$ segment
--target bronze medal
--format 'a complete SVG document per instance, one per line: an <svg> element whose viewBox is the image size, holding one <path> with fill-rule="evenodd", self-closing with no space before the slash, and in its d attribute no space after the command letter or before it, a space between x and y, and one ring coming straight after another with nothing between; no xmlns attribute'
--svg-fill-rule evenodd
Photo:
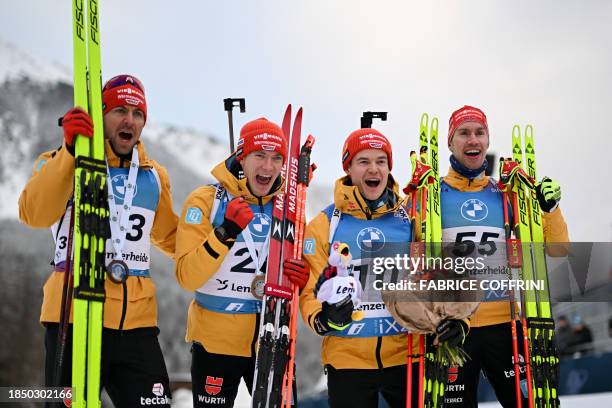
<svg viewBox="0 0 612 408"><path fill-rule="evenodd" d="M125 262L121 260L112 260L107 266L107 275L109 279L113 282L118 284L122 283L127 280L129 268Z"/></svg>
<svg viewBox="0 0 612 408"><path fill-rule="evenodd" d="M265 276L262 274L255 276L251 284L251 294L256 298L261 300L262 299L264 294L265 280Z"/></svg>

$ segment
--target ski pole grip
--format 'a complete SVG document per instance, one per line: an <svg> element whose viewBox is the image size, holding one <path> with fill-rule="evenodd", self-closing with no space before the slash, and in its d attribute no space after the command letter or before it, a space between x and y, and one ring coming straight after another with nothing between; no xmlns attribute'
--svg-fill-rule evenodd
<svg viewBox="0 0 612 408"><path fill-rule="evenodd" d="M245 112L245 98L226 98L223 100L224 104L224 110L227 111L228 117L229 134L230 150L230 154L234 152L234 142L233 119L233 109L236 105L240 108L240 112L243 113Z"/></svg>

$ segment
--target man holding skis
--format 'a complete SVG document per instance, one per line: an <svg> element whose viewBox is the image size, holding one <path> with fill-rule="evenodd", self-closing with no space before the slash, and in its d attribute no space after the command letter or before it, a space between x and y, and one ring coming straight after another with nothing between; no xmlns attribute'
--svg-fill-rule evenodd
<svg viewBox="0 0 612 408"><path fill-rule="evenodd" d="M104 318L102 340L101 381L116 407L140 407L142 400L154 399L169 408L171 396L167 371L158 340L157 309L155 287L150 274L150 248L151 242L169 257L174 255L177 219L173 211L168 174L164 168L148 157L140 137L147 118L147 107L143 85L135 76L119 75L109 80L103 87L102 95L104 122L105 151L108 173L110 221L111 239L106 244L107 278L105 284ZM68 330L68 335L60 378L55 378L56 349L61 346L58 337L64 275L74 271L70 261L72 254L72 207L75 165L74 148L77 135L92 138L94 126L89 115L77 106L69 110L60 120L64 135L63 147L40 154L34 167L34 172L24 189L19 200L20 219L29 226L41 228L51 227L55 243L54 270L43 287L44 295L40 320L46 328L45 343L46 350L45 379L47 386L71 386L72 325ZM62 313L70 317L72 307Z"/></svg>
<svg viewBox="0 0 612 408"><path fill-rule="evenodd" d="M332 304L316 300L316 291L322 282L333 277L332 268L328 268L328 258L334 241L348 244L353 258L352 264L355 275L362 283L365 293L372 284L371 279L374 275L367 271L367 261L359 258L372 256L385 245L399 244L407 251L412 238L411 225L398 192L398 186L390 172L393 164L391 144L383 134L373 128L362 128L351 133L345 141L342 153L342 166L347 175L336 181L334 192L334 203L323 210L309 223L304 236L304 256L313 272L300 298L300 307L304 321L319 335L324 336L321 354L327 376L329 406L334 407L377 407L379 392L391 407L406 407L407 336L386 309L379 292L377 299L365 299L364 320L352 322L353 303L342 301ZM441 324L440 341L460 342L467 330L467 322L448 320Z"/></svg>
<svg viewBox="0 0 612 408"><path fill-rule="evenodd" d="M263 117L246 123L241 130L236 151L212 170L212 175L218 180L217 184L200 187L191 193L184 204L177 232L176 277L182 287L196 294L189 308L186 341L192 342L192 380L194 407L232 407L242 378L251 392L255 367L256 347L259 331L259 322L268 253L273 202L274 196L284 191L284 181L280 171L287 159L287 141L281 127ZM284 273L294 285L303 288L309 278L309 268L302 260L288 259L283 266Z"/></svg>
<svg viewBox="0 0 612 408"><path fill-rule="evenodd" d="M488 164L485 158L489 143L489 131L486 116L479 108L465 106L452 113L449 122L448 145L451 152L449 172L440 183L441 200L442 242L463 242L467 240L475 242L477 248L488 252L493 248L505 248L503 206L502 193L495 182L484 174ZM477 391L481 369L492 385L499 401L505 407L515 407L516 403L510 305L507 293L489 293L497 296L496 301L484 301L471 319L471 329L462 346L470 357L458 371L458 375L444 393L447 406L474 407L478 406ZM558 205L560 198L560 188L557 183L547 177L537 187L537 197L543 212L544 235L547 242L568 242L568 234L566 225ZM526 394L523 388L523 400L526 405Z"/></svg>

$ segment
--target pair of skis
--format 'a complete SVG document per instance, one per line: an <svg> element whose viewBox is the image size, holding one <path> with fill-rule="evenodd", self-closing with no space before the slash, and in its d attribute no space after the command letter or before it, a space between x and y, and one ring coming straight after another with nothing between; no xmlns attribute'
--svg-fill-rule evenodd
<svg viewBox="0 0 612 408"><path fill-rule="evenodd" d="M302 114L301 107L297 112L291 133L291 105L288 105L283 120L282 129L289 142L288 158L283 172L285 180L285 191L274 198L272 216L271 236L259 333L259 341L254 378L252 406L256 408L271 407L288 407L292 405L295 378L294 373L294 357L297 328L298 288L291 284L283 273L283 262L287 259L294 258L301 259L305 224L305 210L306 190L310 180L313 168L310 164L310 153L315 140L310 134L304 144L300 149Z"/></svg>
<svg viewBox="0 0 612 408"><path fill-rule="evenodd" d="M438 117L433 117L430 124L428 114L424 113L421 117L419 132L419 154L413 151L410 153L412 165L412 177L404 192L411 195L411 206L409 214L413 227L413 240L416 240L416 231L417 201L421 216L421 242L411 247L411 257L440 256L442 236L440 197L440 183L438 145ZM415 356L412 352L414 340L414 334L408 333L407 385L407 407L412 407L412 368L413 358L418 358L419 375L418 388L418 407L439 407L443 405L448 366L439 356L434 347L426 345L430 336L418 335L418 352Z"/></svg>
<svg viewBox="0 0 612 408"><path fill-rule="evenodd" d="M72 407L100 407L100 365L103 318L106 240L110 237L107 181L104 154L104 140L101 89L101 71L99 17L99 1L90 0L87 4L82 0L74 0L72 12L74 59L74 104L86 110L93 120L94 135L91 139L78 135L75 145L74 215L72 219L74 235L74 278L72 388ZM62 314L70 316L70 298L62 306L68 308ZM67 265L65 273L70 273L71 267Z"/></svg>
<svg viewBox="0 0 612 408"><path fill-rule="evenodd" d="M558 407L560 403L557 392L559 377L559 359L554 340L554 322L551 311L547 268L544 247L542 216L535 188L535 180L537 180L534 131L532 125L527 125L524 130L525 149L523 154L523 145L520 126L514 125L512 133L513 160L520 168L518 174L523 177L512 177L504 179L504 173L500 174L500 186L507 191L511 189L512 204L514 217L514 238L512 248L509 246L510 258L517 257L515 266L520 268L521 278L528 281L534 280L545 283L542 290L531 289L521 292L521 315L528 400L529 408ZM518 407L521 407L518 374L516 380ZM515 334L512 341L516 343ZM513 329L515 324L513 315Z"/></svg>

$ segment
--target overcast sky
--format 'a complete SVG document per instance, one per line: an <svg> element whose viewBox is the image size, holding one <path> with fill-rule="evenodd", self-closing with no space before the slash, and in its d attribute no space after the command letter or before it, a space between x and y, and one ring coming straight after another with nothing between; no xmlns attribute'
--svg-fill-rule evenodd
<svg viewBox="0 0 612 408"><path fill-rule="evenodd" d="M610 164L612 97L612 1L431 1L427 2L401 1L188 1L100 0L103 78L126 71L141 77L146 87L150 120L195 128L227 140L227 118L221 104L224 97L246 97L247 115L235 114L237 131L246 120L261 116L280 121L286 103L304 106L304 130L318 137L313 156L320 169L314 182L327 184L341 174L340 151L345 137L358 126L362 110L389 111L389 121L374 125L392 140L394 151L394 173L403 185L409 177L409 151L416 146L420 113L427 112L440 116L440 133L446 136L448 117L453 110L467 103L483 108L489 119L492 149L500 155L509 155L512 124L534 124L539 176L550 175L563 185L562 205L574 241L611 241L612 235ZM0 37L33 55L71 67L71 2L67 0L2 1ZM442 170L447 169L448 151L441 143Z"/></svg>

